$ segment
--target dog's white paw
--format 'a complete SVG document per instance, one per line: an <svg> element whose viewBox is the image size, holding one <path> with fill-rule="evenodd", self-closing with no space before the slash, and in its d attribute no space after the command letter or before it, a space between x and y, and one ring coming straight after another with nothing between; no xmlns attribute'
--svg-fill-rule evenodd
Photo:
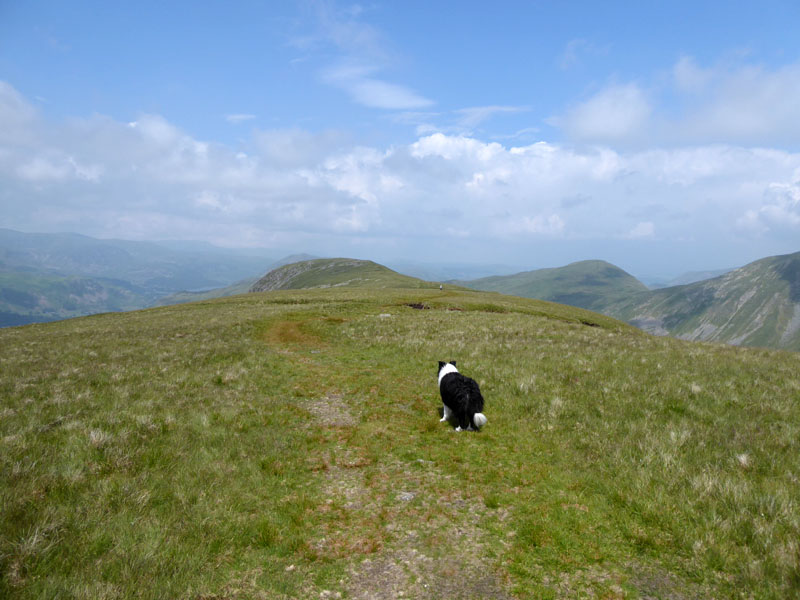
<svg viewBox="0 0 800 600"><path fill-rule="evenodd" d="M460 426L457 426L455 430L455 431L459 432L463 430L462 429Z"/></svg>
<svg viewBox="0 0 800 600"><path fill-rule="evenodd" d="M445 422L448 420L446 419L448 418L444 417L442 418L441 418L439 422Z"/></svg>

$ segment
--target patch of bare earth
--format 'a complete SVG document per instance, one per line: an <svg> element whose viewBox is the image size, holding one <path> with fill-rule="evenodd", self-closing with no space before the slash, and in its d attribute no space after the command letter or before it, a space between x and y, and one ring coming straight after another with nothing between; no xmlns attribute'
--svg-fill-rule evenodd
<svg viewBox="0 0 800 600"><path fill-rule="evenodd" d="M695 584L685 581L677 575L657 567L633 563L628 565L632 575L628 583L638 590L641 600L697 600L714 596L707 590L703 590Z"/></svg>
<svg viewBox="0 0 800 600"><path fill-rule="evenodd" d="M563 573L556 577L545 576L543 583L553 591L554 597L559 599L582 598L625 598L630 596L623 586L637 590L635 597L644 600L697 600L714 597L712 593L656 565L648 565L632 562L622 571L608 571L601 565L593 565L568 573Z"/></svg>
<svg viewBox="0 0 800 600"><path fill-rule="evenodd" d="M438 546L434 554L422 541L423 536L430 535L430 531L409 530L390 548L351 566L350 579L346 587L349 598L360 600L387 600L401 598L428 600L448 599L453 600L472 600L485 599L508 600L512 598L505 590L491 569L482 558L483 553L478 528L473 524L464 522L468 518L468 514L456 524L446 518L436 519L421 526L422 530L436 527L440 533Z"/></svg>
<svg viewBox="0 0 800 600"><path fill-rule="evenodd" d="M310 412L314 419L315 424L325 427L351 427L357 424L357 419L352 413L349 406L344 400L342 394L329 394L322 398L312 400L306 403L304 407Z"/></svg>

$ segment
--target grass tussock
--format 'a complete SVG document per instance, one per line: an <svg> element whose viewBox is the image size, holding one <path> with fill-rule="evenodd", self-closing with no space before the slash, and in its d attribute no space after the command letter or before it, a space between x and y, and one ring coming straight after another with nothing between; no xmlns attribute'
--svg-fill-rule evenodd
<svg viewBox="0 0 800 600"><path fill-rule="evenodd" d="M260 598L359 597L381 572L386 587L409 597L630 598L653 597L786 598L800 594L800 451L799 355L654 338L606 317L558 305L470 291L334 289L253 294L216 301L0 330L0 596L20 598ZM453 359L482 385L489 423L479 434L458 434L437 419L436 361Z"/></svg>

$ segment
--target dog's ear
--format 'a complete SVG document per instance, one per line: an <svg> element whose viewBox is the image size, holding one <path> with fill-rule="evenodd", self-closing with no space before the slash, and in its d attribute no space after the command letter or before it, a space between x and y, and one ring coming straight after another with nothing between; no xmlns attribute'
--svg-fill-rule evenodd
<svg viewBox="0 0 800 600"><path fill-rule="evenodd" d="M439 370L440 370L444 367L446 363L442 361L438 361Z"/></svg>
<svg viewBox="0 0 800 600"><path fill-rule="evenodd" d="M457 361L454 360L450 361L450 363L451 364L455 367L456 366L456 362Z"/></svg>

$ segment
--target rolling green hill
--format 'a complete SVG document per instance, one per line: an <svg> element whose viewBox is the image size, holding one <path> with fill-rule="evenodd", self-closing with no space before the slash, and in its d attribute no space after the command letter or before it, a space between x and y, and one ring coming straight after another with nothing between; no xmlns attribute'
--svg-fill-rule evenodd
<svg viewBox="0 0 800 600"><path fill-rule="evenodd" d="M371 261L346 258L334 258L330 259L319 259L297 262L273 269L252 286L251 292L282 290L339 287L398 288L432 288L440 285L397 273L386 267Z"/></svg>
<svg viewBox="0 0 800 600"><path fill-rule="evenodd" d="M343 598L790 598L800 594L800 517L796 508L800 490L800 365L797 354L691 342L649 335L609 317L562 305L472 290L350 287L278 291L0 330L0 598L272 599ZM482 386L489 422L480 433L458 433L440 419L435 363L453 359Z"/></svg>
<svg viewBox="0 0 800 600"><path fill-rule="evenodd" d="M610 302L602 312L625 320L653 333L673 335L685 339L723 342L741 345L771 347L800 351L800 252L794 254L765 258L716 278L682 286L666 288L637 295L618 302Z"/></svg>
<svg viewBox="0 0 800 600"><path fill-rule="evenodd" d="M534 270L506 276L495 276L459 283L471 288L545 300L598 311L606 307L609 303L626 298L633 294L646 291L647 287L625 271L607 262L598 260L590 260L573 263L564 267Z"/></svg>

